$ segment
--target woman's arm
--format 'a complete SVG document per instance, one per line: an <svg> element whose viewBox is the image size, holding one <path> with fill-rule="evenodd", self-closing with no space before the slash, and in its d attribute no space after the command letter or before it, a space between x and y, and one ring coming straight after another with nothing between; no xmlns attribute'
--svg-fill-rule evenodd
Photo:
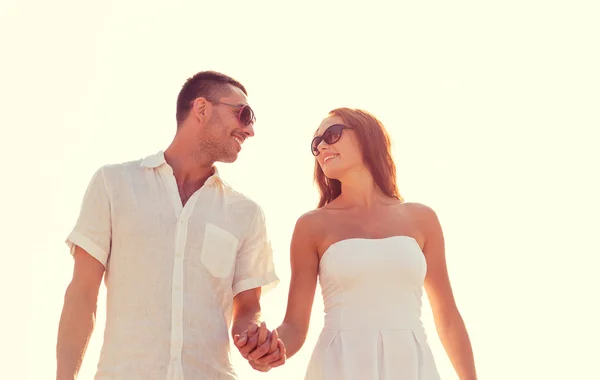
<svg viewBox="0 0 600 380"><path fill-rule="evenodd" d="M477 380L476 371L471 343L463 320L456 305L448 274L445 255L445 247L443 233L437 216L433 210L426 206L416 204L415 209L419 225L424 237L423 249L427 263L427 273L425 279L425 287L431 306L437 331L441 341L458 375L461 380Z"/></svg>
<svg viewBox="0 0 600 380"><path fill-rule="evenodd" d="M314 213L307 213L298 219L292 238L290 250L291 277L286 314L282 323L276 330L285 347L286 353L288 358L297 353L304 344L309 327L310 319L317 281L319 262L315 236L317 223ZM262 353L254 351L249 358L260 357Z"/></svg>

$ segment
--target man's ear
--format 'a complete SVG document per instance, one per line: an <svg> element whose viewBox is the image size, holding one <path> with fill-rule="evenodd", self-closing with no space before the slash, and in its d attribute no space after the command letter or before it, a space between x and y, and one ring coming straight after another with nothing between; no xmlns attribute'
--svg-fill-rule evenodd
<svg viewBox="0 0 600 380"><path fill-rule="evenodd" d="M199 97L194 100L190 112L198 121L203 122L209 119L213 108L211 103L203 97Z"/></svg>

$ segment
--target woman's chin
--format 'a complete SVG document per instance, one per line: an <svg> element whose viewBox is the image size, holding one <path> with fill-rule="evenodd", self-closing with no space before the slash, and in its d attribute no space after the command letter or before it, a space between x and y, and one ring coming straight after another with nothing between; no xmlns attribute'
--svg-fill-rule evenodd
<svg viewBox="0 0 600 380"><path fill-rule="evenodd" d="M340 171L338 170L332 170L329 168L325 168L325 170L323 170L324 175L329 179L332 179L339 180L340 176Z"/></svg>

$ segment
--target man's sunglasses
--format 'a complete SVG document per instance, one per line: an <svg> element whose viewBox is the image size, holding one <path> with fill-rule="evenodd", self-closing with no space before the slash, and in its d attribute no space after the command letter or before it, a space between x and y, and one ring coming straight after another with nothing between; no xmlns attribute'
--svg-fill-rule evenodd
<svg viewBox="0 0 600 380"><path fill-rule="evenodd" d="M342 124L334 124L327 128L321 136L317 136L312 140L311 145L312 154L317 157L320 153L318 147L323 140L329 145L335 144L340 139L342 134L342 130L347 129L352 129Z"/></svg>
<svg viewBox="0 0 600 380"><path fill-rule="evenodd" d="M237 117L239 122L244 126L249 126L255 123L256 119L254 112L250 106L246 105L239 105L231 104L223 102L212 102L215 104L221 104L225 105L239 109Z"/></svg>

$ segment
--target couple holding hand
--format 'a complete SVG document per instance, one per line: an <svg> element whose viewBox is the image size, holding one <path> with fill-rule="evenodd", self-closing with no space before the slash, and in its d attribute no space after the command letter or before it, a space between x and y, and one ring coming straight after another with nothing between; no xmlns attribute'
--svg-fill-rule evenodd
<svg viewBox="0 0 600 380"><path fill-rule="evenodd" d="M290 247L291 278L285 320L272 332L260 318L260 296L278 283L264 215L260 206L225 183L214 166L214 162L235 162L246 138L254 136L255 115L248 102L246 88L235 79L217 72L201 72L186 81L177 98L177 132L168 149L140 160L102 167L95 173L86 191L77 222L67 241L75 261L72 281L67 289L59 329L57 349L57 379L76 379L94 324L99 286L103 277L107 288L107 315L103 346L95 379L134 380L166 379L170 380L237 379L229 358L230 340L254 369L265 372L283 364L302 348L307 335L317 282L321 285L325 311L324 326L304 374L307 380L381 380L385 379L440 380L421 320L423 288L427 291L438 333L460 380L476 380L473 354L465 325L455 303L446 266L443 232L434 210L422 204L405 202L399 194L389 135L376 117L364 110L341 108L331 111L316 128L309 147L315 160L314 177L321 195L317 207L298 218Z"/></svg>

